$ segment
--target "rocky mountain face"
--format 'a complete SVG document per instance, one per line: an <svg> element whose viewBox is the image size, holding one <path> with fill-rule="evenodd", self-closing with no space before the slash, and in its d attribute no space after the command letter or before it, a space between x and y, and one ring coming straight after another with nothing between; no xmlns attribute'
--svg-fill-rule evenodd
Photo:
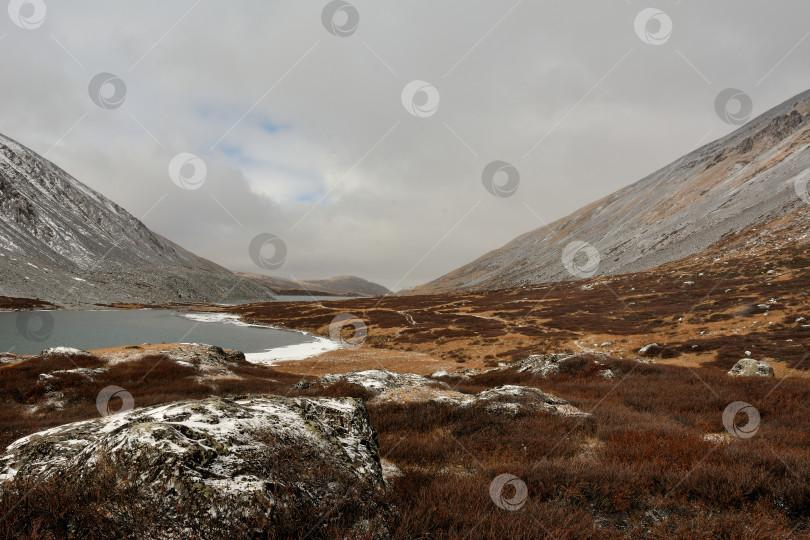
<svg viewBox="0 0 810 540"><path fill-rule="evenodd" d="M223 268L185 250L152 231L121 207L81 183L64 171L27 148L4 136L0 136L0 295L33 298L64 304L87 304L109 302L161 303L175 301L211 301L264 300L272 298L271 292L259 284L240 278Z"/></svg>
<svg viewBox="0 0 810 540"><path fill-rule="evenodd" d="M278 295L304 295L325 296L384 296L392 292L385 287L356 276L339 276L317 280L291 280L279 277L248 273L236 273L239 275L251 279L273 290Z"/></svg>
<svg viewBox="0 0 810 540"><path fill-rule="evenodd" d="M810 197L807 193L810 163L810 94L809 90L779 105L727 136L704 146L656 172L543 228L532 231L448 274L414 289L415 293L444 292L463 290L489 290L596 275L620 274L648 269L723 245L725 238L735 236L739 246L741 232L750 235L763 228L785 228L785 221L805 212Z"/></svg>

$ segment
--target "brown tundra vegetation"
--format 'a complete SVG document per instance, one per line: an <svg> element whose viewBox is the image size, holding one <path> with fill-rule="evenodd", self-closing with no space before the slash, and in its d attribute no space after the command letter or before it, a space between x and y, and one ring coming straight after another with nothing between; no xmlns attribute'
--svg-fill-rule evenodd
<svg viewBox="0 0 810 540"><path fill-rule="evenodd" d="M465 378L443 378L459 391L471 393L503 384L532 386L565 397L592 417L566 417L531 413L511 417L437 403L369 404L370 415L379 437L381 459L398 468L384 497L394 509L389 525L393 538L617 538L797 538L806 536L810 496L810 390L804 379L731 378L713 367L694 369L600 357L600 361L616 375L614 381L603 378L589 360L546 379L505 369ZM35 357L0 369L2 374L3 444L49 426L97 416L93 400L100 386L125 383L139 405L168 402L183 398L263 392L284 394L368 397L361 387L342 383L318 390L297 390L292 387L301 378L265 367L245 365L239 383L200 383L189 369L165 360L152 370L156 358L148 357L139 363L119 364L97 381L65 380L61 407L32 413L26 411L42 402L43 391L37 378L41 360ZM21 478L6 486L0 496L0 535L7 538L66 537L69 532L84 531L83 537L134 536L144 520L157 519L147 508L137 486L113 489L128 472L101 470L97 476L78 483L64 476L36 486ZM267 537L339 537L346 532L340 526L365 511L362 502L350 492L342 509L315 509L291 527L266 527L259 519L246 530L264 530ZM727 404L742 399L760 410L762 425L755 437L745 439L728 436L720 417ZM494 505L488 493L490 482L501 473L511 473L526 482L529 496L520 511L506 511ZM108 508L110 493L135 513L130 521L113 520ZM217 531L215 522L195 521L195 529L202 539ZM86 357L80 364L94 366L94 357Z"/></svg>
<svg viewBox="0 0 810 540"><path fill-rule="evenodd" d="M394 510L385 517L392 538L810 538L810 384L806 374L810 326L799 319L806 316L809 254L800 247L785 246L778 256L750 251L739 257L712 255L634 274L497 291L300 303L256 304L227 308L249 320L304 329L325 335L335 315L350 312L368 324L368 338L361 348L271 367L241 363L232 369L240 378L208 380L169 359L146 355L138 361L116 364L91 380L80 375L60 377L58 389L45 389L38 375L55 370L102 366L104 361L93 354L74 360L34 357L0 366L0 443L5 445L22 436L59 424L98 416L94 400L100 388L113 384L127 388L139 406L186 399L258 393L303 396L348 396L365 400L380 443L380 456L389 472L383 500ZM0 536L7 538L136 537L139 524L154 518L137 486L120 482L128 472L99 470L98 477L76 482L64 477L33 485L22 478L6 484L0 492ZM469 394L506 384L529 386L563 397L590 416L573 417L523 412L509 416L437 402L375 403L364 388L346 382L303 390L294 386L301 380L364 359L367 368L390 367L406 373L409 354L428 368L431 362L452 372L435 378ZM212 521L200 518L192 529L198 537L343 538L348 524L368 511L360 494L348 491L341 508L312 508L294 523L246 522L244 531L221 531ZM545 378L509 368L508 363L535 353L580 353L577 360ZM737 400L757 408L762 421L751 438L733 437L722 423L723 410ZM506 472L526 483L527 495L524 506L510 512L495 505L489 491L493 479ZM772 363L777 377L730 377L726 371L745 354ZM108 504L112 492L132 511L128 520L112 520ZM637 361L639 347L654 341L661 346L651 364ZM60 391L58 403L47 397Z"/></svg>

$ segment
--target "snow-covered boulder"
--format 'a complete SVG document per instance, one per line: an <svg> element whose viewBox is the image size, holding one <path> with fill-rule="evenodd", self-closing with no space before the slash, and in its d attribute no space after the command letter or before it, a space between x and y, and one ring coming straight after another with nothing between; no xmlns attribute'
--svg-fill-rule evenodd
<svg viewBox="0 0 810 540"><path fill-rule="evenodd" d="M245 354L237 350L226 350L214 345L194 343L179 343L175 344L168 344L133 346L126 347L110 352L106 352L102 358L111 365L139 360L146 356L163 355L175 362L188 367L193 367L201 371L221 372L226 371L230 368L245 363Z"/></svg>
<svg viewBox="0 0 810 540"><path fill-rule="evenodd" d="M463 406L482 406L490 412L512 415L522 412L537 412L567 416L591 416L572 405L566 400L532 387L507 385L483 391L471 397Z"/></svg>
<svg viewBox="0 0 810 540"><path fill-rule="evenodd" d="M11 364L19 362L25 358L9 353L0 353L0 364Z"/></svg>
<svg viewBox="0 0 810 540"><path fill-rule="evenodd" d="M383 392L369 401L370 405L393 403L412 403L429 402L444 403L460 407L481 407L488 412L513 416L520 413L535 412L568 416L590 416L572 405L564 399L532 387L509 385L505 385L475 394L466 394L451 390L432 387L410 387L396 388Z"/></svg>
<svg viewBox="0 0 810 540"><path fill-rule="evenodd" d="M616 377L615 373L610 369L603 369L598 372L598 376L599 375L604 378L610 380L615 379Z"/></svg>
<svg viewBox="0 0 810 540"><path fill-rule="evenodd" d="M327 374L314 381L302 381L295 385L299 388L307 388L331 385L340 382L345 382L361 386L372 395L378 395L388 390L401 388L435 386L434 387L450 388L446 383L438 381L419 375L407 373L397 373L382 369L374 369L362 371L354 371L343 374Z"/></svg>
<svg viewBox="0 0 810 540"><path fill-rule="evenodd" d="M727 374L734 376L753 376L774 377L774 372L772 366L766 362L757 360L750 358L743 358L738 361Z"/></svg>
<svg viewBox="0 0 810 540"><path fill-rule="evenodd" d="M646 345L645 345L638 350L638 353L642 355L647 357L656 356L660 354L662 350L662 347L656 343L651 343Z"/></svg>
<svg viewBox="0 0 810 540"><path fill-rule="evenodd" d="M214 368L232 367L245 362L245 355L241 351L231 350L225 350L218 346L204 344L193 343L189 344L180 344L174 345L161 352L169 356L177 362L185 362L201 370L208 370Z"/></svg>
<svg viewBox="0 0 810 540"><path fill-rule="evenodd" d="M265 395L185 401L136 409L106 417L63 425L24 437L11 444L0 457L0 481L21 478L27 481L68 474L78 482L93 475L108 458L119 472L139 471L135 482L149 493L159 514L156 524L163 528L159 537L183 537L192 514L171 515L175 508L200 508L201 515L215 515L226 526L240 527L240 520L252 519L251 523L279 523L322 512L325 520L330 519L330 511L349 494L375 493L384 486L377 440L364 405L350 398L330 399L287 398ZM157 537L157 531L138 531L146 537Z"/></svg>
<svg viewBox="0 0 810 540"><path fill-rule="evenodd" d="M38 378L41 380L49 378L54 379L61 375L80 375L91 379L95 376L108 372L110 368L104 367L97 368L79 368L60 370L55 370L48 373L41 373Z"/></svg>
<svg viewBox="0 0 810 540"><path fill-rule="evenodd" d="M603 367L611 358L608 354L601 352L583 352L585 353L567 354L556 353L550 354L532 355L524 359L513 362L507 365L504 369L513 369L520 373L530 373L544 378L561 373L567 373L572 374L577 373L589 366ZM614 374L608 369L603 369L599 374L608 379Z"/></svg>
<svg viewBox="0 0 810 540"><path fill-rule="evenodd" d="M53 347L40 352L40 358L47 359L55 357L65 357L72 358L93 356L90 352L75 348L69 347Z"/></svg>

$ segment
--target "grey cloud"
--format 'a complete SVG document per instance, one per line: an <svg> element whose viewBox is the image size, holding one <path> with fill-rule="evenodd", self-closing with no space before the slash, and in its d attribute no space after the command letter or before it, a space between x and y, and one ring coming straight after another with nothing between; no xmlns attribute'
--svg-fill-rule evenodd
<svg viewBox="0 0 810 540"><path fill-rule="evenodd" d="M714 96L727 87L741 88L752 97L755 115L810 86L807 64L810 38L779 62L805 35L810 6L798 0L779 2L779 8L759 2L650 2L673 18L673 34L663 46L646 45L636 37L632 21L645 5L620 1L562 2L463 1L353 2L361 16L357 32L343 39L327 32L321 23L322 2L211 1L115 3L91 0L48 4L47 21L37 30L22 30L5 18L0 24L0 64L3 70L0 131L42 153L55 146L47 157L140 217L164 197L144 220L152 229L205 257L236 270L256 270L246 250L253 236L262 232L277 234L288 244L288 257L278 275L310 278L352 273L388 285L410 286L428 281L542 224L558 218L637 179L733 128L714 114ZM167 176L168 161L179 152L192 152L205 159L210 171L204 187L193 192L179 190ZM117 74L127 83L127 100L116 110L101 110L87 96L88 81L100 71ZM442 97L437 112L428 118L412 117L399 102L402 89L415 78L434 84ZM482 167L494 160L508 161L520 171L521 184L514 197L495 198L480 184Z"/></svg>

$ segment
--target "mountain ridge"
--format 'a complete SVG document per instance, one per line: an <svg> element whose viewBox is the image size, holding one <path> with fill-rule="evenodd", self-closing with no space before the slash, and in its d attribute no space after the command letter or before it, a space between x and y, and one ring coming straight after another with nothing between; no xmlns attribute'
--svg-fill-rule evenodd
<svg viewBox="0 0 810 540"><path fill-rule="evenodd" d="M385 287L356 276L335 276L323 279L307 280L295 280L261 274L236 272L236 274L258 282L272 290L277 294L282 295L351 296L385 296L393 292Z"/></svg>
<svg viewBox="0 0 810 540"><path fill-rule="evenodd" d="M793 181L810 166L810 91L806 91L778 105L725 136L701 147L647 176L544 227L522 234L508 243L437 279L412 289L411 294L506 288L593 275L581 260L584 254L592 264L593 251L573 250L567 262L576 269L572 273L563 261L566 248L575 242L586 243L594 247L598 255L597 274L611 275L648 269L703 251L734 232L775 220L798 209L803 203L794 190Z"/></svg>
<svg viewBox="0 0 810 540"><path fill-rule="evenodd" d="M239 277L219 265L198 256L155 233L119 205L88 187L57 166L13 139L0 135L0 293L7 296L38 299L59 304L92 304L122 302L165 303L177 301L190 302L211 302L272 300L272 292L259 284Z"/></svg>

